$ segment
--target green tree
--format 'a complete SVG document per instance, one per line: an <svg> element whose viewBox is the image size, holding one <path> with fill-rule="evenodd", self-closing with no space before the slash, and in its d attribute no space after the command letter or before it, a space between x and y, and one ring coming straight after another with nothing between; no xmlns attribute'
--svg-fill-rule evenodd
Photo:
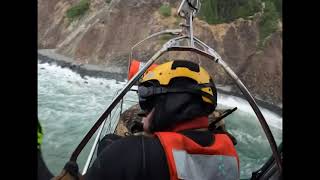
<svg viewBox="0 0 320 180"><path fill-rule="evenodd" d="M90 1L88 0L80 0L80 2L71 7L66 11L66 15L71 21L75 19L76 18L81 17L88 9L89 11Z"/></svg>
<svg viewBox="0 0 320 180"><path fill-rule="evenodd" d="M209 23L212 24L227 22L230 22L240 17L245 18L249 16L253 15L261 10L261 1L259 0L202 0L201 3L202 3L200 13L200 18L203 19Z"/></svg>
<svg viewBox="0 0 320 180"><path fill-rule="evenodd" d="M163 4L159 9L160 14L165 17L167 17L171 16L171 7L168 5Z"/></svg>
<svg viewBox="0 0 320 180"><path fill-rule="evenodd" d="M259 23L260 33L260 46L263 46L266 38L271 34L276 31L278 27L278 23L279 15L273 2L271 1L265 1L265 4L264 13L263 13Z"/></svg>
<svg viewBox="0 0 320 180"><path fill-rule="evenodd" d="M204 20L210 24L213 24L218 23L218 15L217 4L217 0L203 0L201 1L200 18Z"/></svg>

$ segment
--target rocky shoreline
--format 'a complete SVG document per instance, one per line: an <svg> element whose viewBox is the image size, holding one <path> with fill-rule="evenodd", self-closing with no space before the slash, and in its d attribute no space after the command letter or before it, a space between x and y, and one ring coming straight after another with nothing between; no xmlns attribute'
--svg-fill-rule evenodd
<svg viewBox="0 0 320 180"><path fill-rule="evenodd" d="M101 67L97 65L85 64L80 64L74 63L74 61L70 58L54 53L54 52L53 48L52 50L38 50L38 60L40 63L44 63L55 64L63 68L68 68L77 73L82 77L87 76L101 78L110 79L114 79L118 81L122 81L126 80L127 76L127 74L126 73L114 72L110 72L110 70L106 70L105 68L101 68Z"/></svg>
<svg viewBox="0 0 320 180"><path fill-rule="evenodd" d="M127 73L114 72L110 72L110 70L107 70L97 65L85 64L77 64L70 58L54 53L54 49L51 49L47 50L38 50L38 60L40 63L44 63L55 64L64 68L68 68L77 73L82 77L86 76L102 78L109 79L114 79L118 81L125 81L127 78ZM278 106L262 100L256 99L255 99L258 105L271 111L275 113L280 116L282 116L282 107ZM219 93L223 93L223 94L235 96L241 98L245 98L238 92L236 92L231 89L232 90L226 90L225 88L221 87L217 87Z"/></svg>

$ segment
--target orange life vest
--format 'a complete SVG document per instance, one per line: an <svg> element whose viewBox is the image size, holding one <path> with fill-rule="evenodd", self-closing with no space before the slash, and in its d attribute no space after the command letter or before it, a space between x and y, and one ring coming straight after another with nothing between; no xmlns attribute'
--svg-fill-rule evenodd
<svg viewBox="0 0 320 180"><path fill-rule="evenodd" d="M166 155L167 160L170 173L170 180L187 179L213 179L217 180L228 179L239 179L239 159L235 148L232 142L228 136L224 134L214 134L214 143L207 147L203 147L195 142L189 138L183 135L173 132L156 132L155 134L159 139L162 145Z"/></svg>

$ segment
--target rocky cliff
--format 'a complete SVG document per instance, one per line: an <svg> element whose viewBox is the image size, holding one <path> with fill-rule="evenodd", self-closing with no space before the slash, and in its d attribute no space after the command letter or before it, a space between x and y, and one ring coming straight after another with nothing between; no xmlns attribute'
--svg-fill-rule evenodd
<svg viewBox="0 0 320 180"><path fill-rule="evenodd" d="M85 63L117 68L124 73L126 73L128 58L131 46L151 34L158 31L170 28L177 28L181 19L174 14L179 1L153 0L91 0L89 7L82 15L77 18L71 20L66 15L68 10L79 2L79 0L38 0L38 49L53 48L59 53L73 58L77 62ZM266 38L263 46L259 45L260 39L259 23L261 20L261 13L258 13L246 19L240 18L228 23L223 23L211 25L204 21L196 18L194 22L195 26L195 35L200 39L215 49L239 76L242 81L246 84L248 89L257 98L265 100L274 104L281 104L282 100L282 35L281 22L278 23L279 29ZM203 57L187 54L169 53L162 58L190 58L194 61L199 62L214 76L216 82L220 84L231 85L232 83L229 77L227 77L222 69L207 61L202 61ZM142 60L146 60L158 48L169 38L163 37L150 42L138 49L139 51L135 52L136 57ZM158 9L164 4L170 4L171 10L171 15L163 16Z"/></svg>

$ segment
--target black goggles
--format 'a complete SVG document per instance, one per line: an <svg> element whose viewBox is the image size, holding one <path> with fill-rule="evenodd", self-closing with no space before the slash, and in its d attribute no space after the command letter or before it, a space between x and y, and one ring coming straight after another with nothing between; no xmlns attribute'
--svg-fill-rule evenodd
<svg viewBox="0 0 320 180"><path fill-rule="evenodd" d="M212 86L208 86L205 84L206 85L188 87L184 88L175 88L159 87L149 86L151 87L139 86L138 89L138 93L140 105L142 109L149 107L151 102L149 101L150 97L157 95L169 93L190 93L200 95L210 99L214 104L216 101L212 95L202 91L201 88L206 87L210 87Z"/></svg>

